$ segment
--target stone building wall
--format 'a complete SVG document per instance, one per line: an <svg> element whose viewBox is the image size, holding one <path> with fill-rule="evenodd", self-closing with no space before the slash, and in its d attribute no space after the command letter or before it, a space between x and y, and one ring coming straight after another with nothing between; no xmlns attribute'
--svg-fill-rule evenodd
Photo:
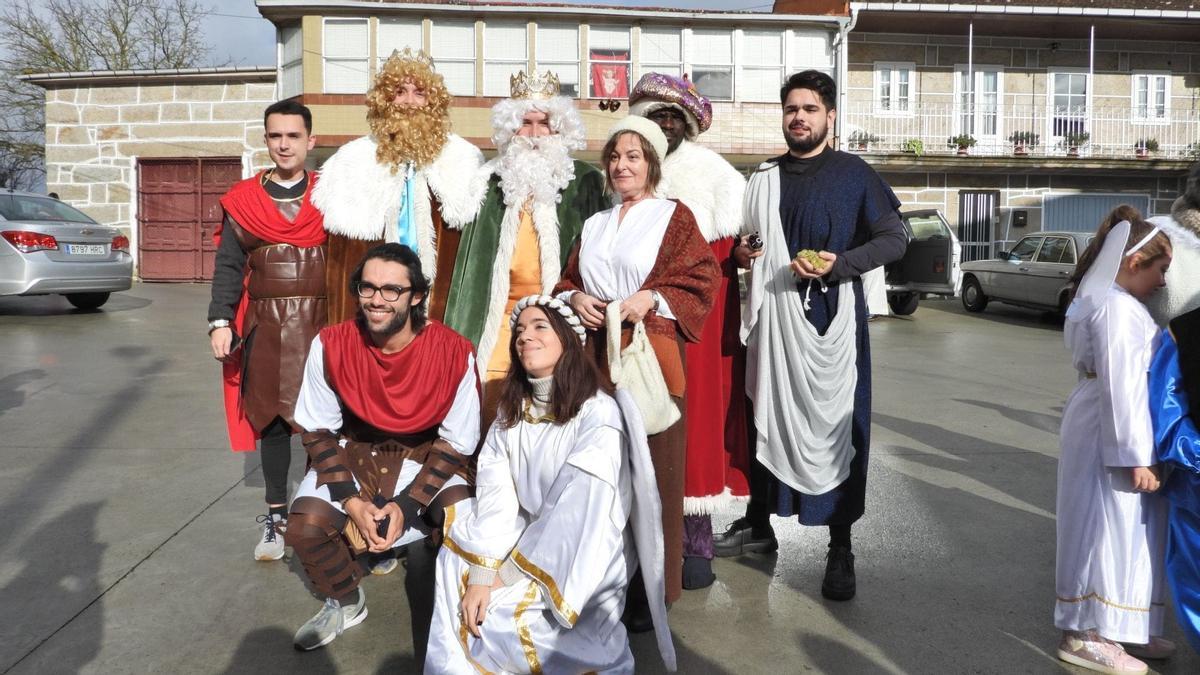
<svg viewBox="0 0 1200 675"><path fill-rule="evenodd" d="M46 86L46 188L99 222L131 232L136 218L137 159L144 158L203 157L241 157L244 169L252 171L271 165L263 140L262 111L275 100L274 75L270 72L249 77L193 78L185 75L164 81L128 78L107 83L93 83L83 79Z"/></svg>

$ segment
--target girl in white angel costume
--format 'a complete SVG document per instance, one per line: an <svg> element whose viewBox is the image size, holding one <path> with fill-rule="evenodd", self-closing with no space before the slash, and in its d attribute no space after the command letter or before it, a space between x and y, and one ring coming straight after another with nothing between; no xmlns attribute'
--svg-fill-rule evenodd
<svg viewBox="0 0 1200 675"><path fill-rule="evenodd" d="M1158 328L1143 303L1165 283L1165 274L1172 257L1168 236L1128 207L1119 207L1102 225L1092 245L1080 260L1077 276L1082 276L1075 299L1068 310L1063 334L1080 378L1064 409L1058 477L1055 625L1064 632L1057 652L1060 659L1096 671L1110 673L1145 673L1148 666L1136 657L1161 658L1173 651L1173 645L1162 638L1165 505L1153 492L1160 487L1147 393L1147 374Z"/></svg>
<svg viewBox="0 0 1200 675"><path fill-rule="evenodd" d="M634 673L634 661L621 617L630 580L640 560L661 654L668 669L675 670L675 655L666 621L660 505L641 418L632 399L621 389L610 395L583 347L586 332L572 309L558 299L537 295L519 300L511 315L510 369L502 389L498 414L479 453L475 498L460 502L446 512L443 546L438 556L434 611L425 673Z"/></svg>

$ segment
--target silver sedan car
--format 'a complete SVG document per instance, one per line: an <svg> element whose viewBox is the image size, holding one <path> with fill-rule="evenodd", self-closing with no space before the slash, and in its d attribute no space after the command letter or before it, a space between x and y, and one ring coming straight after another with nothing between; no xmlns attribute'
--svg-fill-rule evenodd
<svg viewBox="0 0 1200 675"><path fill-rule="evenodd" d="M99 224L80 211L54 198L19 191L3 190L0 194L0 295L29 295L62 294L74 306L83 309L93 309L105 304L111 292L127 290L131 287L133 266L129 239L117 229Z"/></svg>
<svg viewBox="0 0 1200 675"><path fill-rule="evenodd" d="M1010 250L998 252L995 259L974 261L962 264L962 284L961 297L964 308L972 312L982 312L992 300L1020 306L1065 313L1072 294L1070 280L1078 260L1094 237L1090 232L1036 232L1022 238Z"/></svg>

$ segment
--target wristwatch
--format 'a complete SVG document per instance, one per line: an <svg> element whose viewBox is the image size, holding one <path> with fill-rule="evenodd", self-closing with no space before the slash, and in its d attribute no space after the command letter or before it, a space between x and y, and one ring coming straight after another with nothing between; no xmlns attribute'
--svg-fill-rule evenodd
<svg viewBox="0 0 1200 675"><path fill-rule="evenodd" d="M219 328L224 328L230 326L230 321L227 319L215 319L208 322L208 333L211 334L215 330Z"/></svg>

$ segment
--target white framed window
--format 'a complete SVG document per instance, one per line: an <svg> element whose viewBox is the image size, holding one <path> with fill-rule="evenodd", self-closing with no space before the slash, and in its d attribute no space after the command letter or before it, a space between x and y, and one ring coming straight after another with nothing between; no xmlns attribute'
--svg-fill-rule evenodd
<svg viewBox="0 0 1200 675"><path fill-rule="evenodd" d="M875 109L877 114L912 115L915 107L916 79L915 63L902 63L875 62L874 67L874 75Z"/></svg>
<svg viewBox="0 0 1200 675"><path fill-rule="evenodd" d="M369 27L367 19L342 19L324 18L323 36L324 93L338 93L357 94L366 92L369 84L368 60L369 56Z"/></svg>
<svg viewBox="0 0 1200 675"><path fill-rule="evenodd" d="M550 71L556 74L560 81L562 95L574 98L579 96L579 31L577 25L543 25L539 24L536 29L536 71L543 72Z"/></svg>
<svg viewBox="0 0 1200 675"><path fill-rule="evenodd" d="M969 134L979 139L998 137L1002 134L1003 116L1000 109L1000 103L1003 99L1003 77L1002 66L975 65L972 78L969 74L967 65L961 64L955 68L955 94L956 134Z"/></svg>
<svg viewBox="0 0 1200 675"><path fill-rule="evenodd" d="M592 26L588 34L588 59L589 95L593 98L627 99L630 89L630 29L626 27Z"/></svg>
<svg viewBox="0 0 1200 675"><path fill-rule="evenodd" d="M476 92L475 64L476 56L475 28L473 21L438 21L433 24L431 35L431 56L434 60L437 71L441 74L450 93L459 96L474 96Z"/></svg>
<svg viewBox="0 0 1200 675"><path fill-rule="evenodd" d="M692 33L689 49L689 62L691 66L691 78L700 93L712 100L732 100L734 89L734 65L733 32L726 30L694 29Z"/></svg>
<svg viewBox="0 0 1200 675"><path fill-rule="evenodd" d="M638 78L650 72L666 74L679 77L683 74L683 30L678 28L660 27L646 27L641 30L639 46L639 63L637 73Z"/></svg>
<svg viewBox="0 0 1200 675"><path fill-rule="evenodd" d="M795 29L788 31L787 50L787 75L805 70L814 69L832 75L834 67L834 53L830 36L827 31L816 29L812 30Z"/></svg>
<svg viewBox="0 0 1200 675"><path fill-rule="evenodd" d="M742 34L740 60L741 67L738 79L738 100L758 102L769 102L777 100L784 77L784 32L777 30L744 30Z"/></svg>
<svg viewBox="0 0 1200 675"><path fill-rule="evenodd" d="M377 64L380 65L390 57L393 51L402 51L406 48L410 48L415 52L424 48L423 41L422 19L403 17L401 18L382 18L378 19L377 36Z"/></svg>
<svg viewBox="0 0 1200 675"><path fill-rule="evenodd" d="M1047 98L1047 136L1051 138L1062 139L1084 133L1090 133L1090 92L1091 88L1087 71L1082 69L1063 69L1048 72L1049 91Z"/></svg>
<svg viewBox="0 0 1200 675"><path fill-rule="evenodd" d="M287 26L279 29L279 37L280 49L279 60L281 72L279 87L279 98L283 99L293 97L303 93L303 81L302 62L303 58L302 39L302 33L299 26Z"/></svg>
<svg viewBox="0 0 1200 675"><path fill-rule="evenodd" d="M505 97L510 95L510 77L528 67L528 39L526 23L494 22L488 21L483 30L484 68L483 95Z"/></svg>
<svg viewBox="0 0 1200 675"><path fill-rule="evenodd" d="M1170 88L1170 74L1165 72L1135 72L1132 76L1132 111L1134 120L1142 122L1150 122L1167 123L1169 114Z"/></svg>

